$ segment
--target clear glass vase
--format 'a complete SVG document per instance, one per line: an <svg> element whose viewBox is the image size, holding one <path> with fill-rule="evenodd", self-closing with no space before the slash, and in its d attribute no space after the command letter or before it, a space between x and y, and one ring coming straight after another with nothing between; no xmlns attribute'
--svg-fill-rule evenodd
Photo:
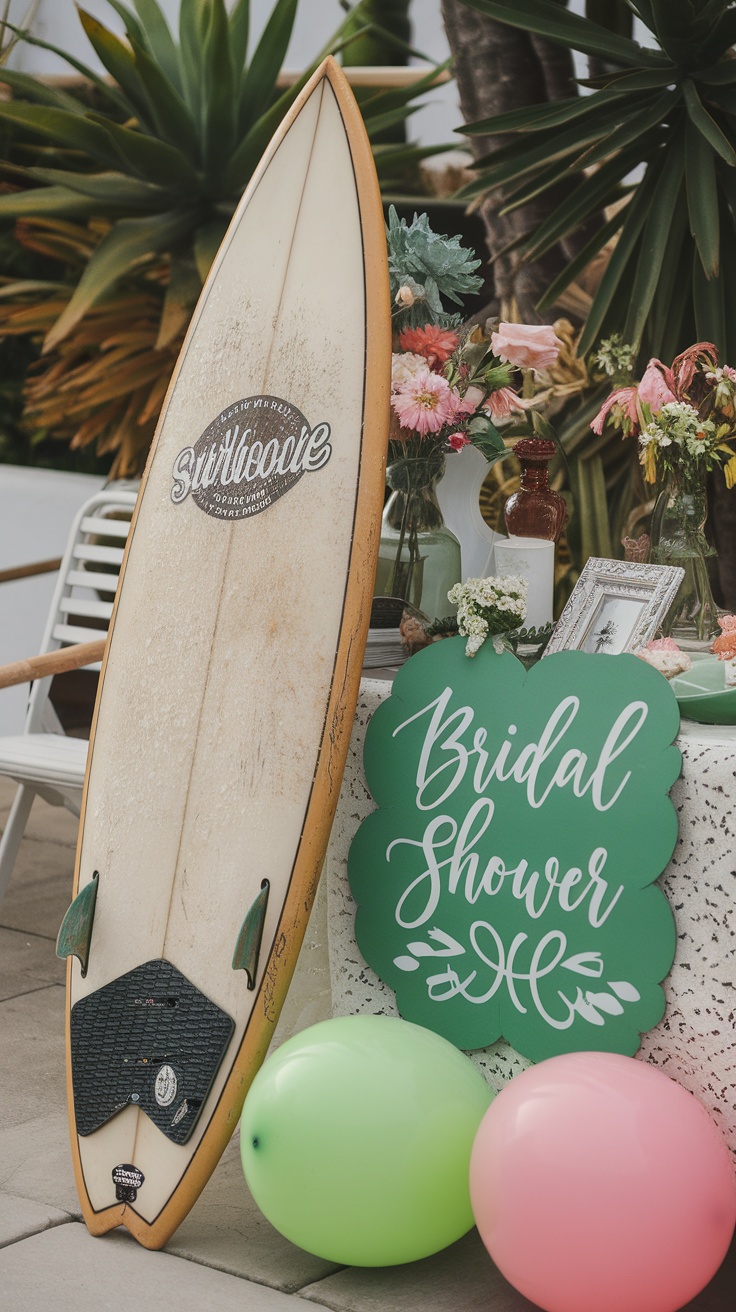
<svg viewBox="0 0 736 1312"><path fill-rule="evenodd" d="M386 479L391 493L383 514L375 595L395 596L408 602L432 620L456 613L456 608L447 599L448 590L461 578L460 545L457 538L445 525L436 494L436 483L444 472L445 460L442 451L431 451L418 455L408 453L392 461L387 468Z"/></svg>
<svg viewBox="0 0 736 1312"><path fill-rule="evenodd" d="M706 472L703 467L671 474L657 496L651 522L651 559L653 563L680 566L685 570L685 577L663 627L666 635L672 637L683 650L706 651L719 631L717 621L718 609L712 595L707 559L717 554L705 538L704 527L707 517Z"/></svg>

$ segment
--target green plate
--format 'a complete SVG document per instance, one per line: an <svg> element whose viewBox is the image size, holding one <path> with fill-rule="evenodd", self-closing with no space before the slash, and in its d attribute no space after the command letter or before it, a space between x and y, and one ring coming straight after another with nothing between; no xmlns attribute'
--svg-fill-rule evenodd
<svg viewBox="0 0 736 1312"><path fill-rule="evenodd" d="M670 685L675 693L682 716L701 723L721 725L736 725L736 688L726 688L724 664L715 657L706 657L694 662L691 670L672 679Z"/></svg>

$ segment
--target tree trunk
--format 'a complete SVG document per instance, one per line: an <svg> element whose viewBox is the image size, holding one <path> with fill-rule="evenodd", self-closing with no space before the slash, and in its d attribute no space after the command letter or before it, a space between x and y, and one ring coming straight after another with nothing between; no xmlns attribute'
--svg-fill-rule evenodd
<svg viewBox="0 0 736 1312"><path fill-rule="evenodd" d="M576 94L571 53L562 47L490 19L467 7L461 0L442 0L442 14L454 61L462 111L466 122L478 121L509 110ZM523 264L516 252L501 253L512 240L535 229L569 191L553 188L528 204L505 216L499 215L499 193L483 201L480 208L494 270L496 302L488 311L499 313L502 304L514 301L520 317L527 322L540 321L535 305L551 281L559 274L580 243L557 245L533 263ZM506 143L508 136L475 136L467 139L476 159Z"/></svg>

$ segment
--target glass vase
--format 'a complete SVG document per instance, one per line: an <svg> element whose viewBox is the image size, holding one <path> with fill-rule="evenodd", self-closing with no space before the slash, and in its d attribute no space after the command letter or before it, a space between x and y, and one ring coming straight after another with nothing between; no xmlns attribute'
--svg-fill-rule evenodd
<svg viewBox="0 0 736 1312"><path fill-rule="evenodd" d="M509 497L504 508L504 517L507 530L510 536L531 537L557 541L567 522L568 512L564 498L549 486L549 462L558 453L554 441L540 438L523 438L514 446L514 455L520 460L520 489Z"/></svg>
<svg viewBox="0 0 736 1312"><path fill-rule="evenodd" d="M683 650L706 651L719 631L717 620L718 609L712 595L707 559L717 554L705 538L704 527L707 518L706 473L704 468L697 467L693 470L672 472L658 494L652 515L651 534L651 559L654 563L683 567L685 575L674 603L663 624L665 634L673 638Z"/></svg>
<svg viewBox="0 0 736 1312"><path fill-rule="evenodd" d="M418 455L408 453L392 461L387 468L386 479L391 493L383 514L375 595L395 596L410 603L431 620L457 613L447 598L448 590L461 579L460 545L457 538L445 525L436 494L437 482L444 472L445 460L442 451L431 451Z"/></svg>

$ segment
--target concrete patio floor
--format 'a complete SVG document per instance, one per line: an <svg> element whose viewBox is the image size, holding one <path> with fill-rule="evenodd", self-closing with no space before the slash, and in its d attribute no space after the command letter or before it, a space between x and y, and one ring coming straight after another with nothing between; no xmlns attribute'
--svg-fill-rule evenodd
<svg viewBox="0 0 736 1312"><path fill-rule="evenodd" d="M184 1312L213 1308L224 1312L298 1312L303 1303L346 1312L534 1312L533 1305L514 1291L492 1265L475 1232L429 1260L387 1269L340 1268L307 1254L281 1237L261 1215L249 1195L241 1170L237 1143L233 1140L198 1203L162 1253L149 1253L121 1231L93 1240L80 1219L69 1150L65 1095L64 1044L64 966L54 955L56 931L69 901L77 823L68 813L36 801L0 920L0 1305L4 1312L104 1312L127 1305ZM687 1306L689 1312L733 1312L736 1305L736 1243L708 1289ZM0 780L0 826L6 818L15 788Z"/></svg>

